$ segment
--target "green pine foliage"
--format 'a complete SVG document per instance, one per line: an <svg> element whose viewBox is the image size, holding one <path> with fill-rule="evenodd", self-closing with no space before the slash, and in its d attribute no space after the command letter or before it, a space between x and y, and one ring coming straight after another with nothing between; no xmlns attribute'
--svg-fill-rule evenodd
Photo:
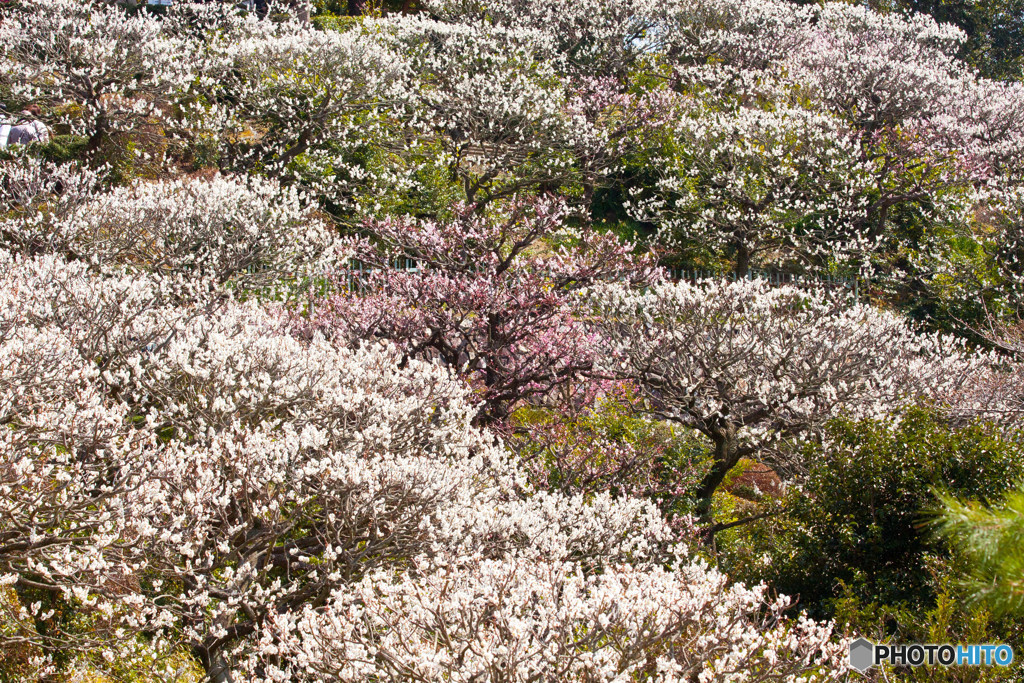
<svg viewBox="0 0 1024 683"><path fill-rule="evenodd" d="M983 604L997 614L1024 617L1024 483L1008 493L1004 498L988 504L983 500L965 500L948 493L939 495L942 506L937 522L938 531L941 536L960 548L970 560L968 576L962 582L973 602Z"/></svg>

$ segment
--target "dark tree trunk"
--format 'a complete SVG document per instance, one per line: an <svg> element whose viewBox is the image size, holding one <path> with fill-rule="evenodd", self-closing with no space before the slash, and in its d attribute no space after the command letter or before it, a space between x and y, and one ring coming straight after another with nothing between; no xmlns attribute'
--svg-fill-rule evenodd
<svg viewBox="0 0 1024 683"><path fill-rule="evenodd" d="M701 482L696 493L698 502L696 511L702 522L711 523L710 517L712 497L724 480L730 470L738 463L740 456L738 452L735 426L729 424L723 428L715 430L711 437L714 444L714 461L711 469Z"/></svg>
<svg viewBox="0 0 1024 683"><path fill-rule="evenodd" d="M86 153L95 153L99 150L107 136L108 130L107 119L101 108L101 113L96 119L93 132L89 136L85 149Z"/></svg>
<svg viewBox="0 0 1024 683"><path fill-rule="evenodd" d="M221 654L215 651L212 654L209 649L205 647L197 647L194 652L201 664L206 674L209 683L233 683L233 679L231 675L230 667Z"/></svg>
<svg viewBox="0 0 1024 683"><path fill-rule="evenodd" d="M745 240L738 240L735 244L736 254L735 274L737 279L743 279L747 277L750 269L751 251Z"/></svg>

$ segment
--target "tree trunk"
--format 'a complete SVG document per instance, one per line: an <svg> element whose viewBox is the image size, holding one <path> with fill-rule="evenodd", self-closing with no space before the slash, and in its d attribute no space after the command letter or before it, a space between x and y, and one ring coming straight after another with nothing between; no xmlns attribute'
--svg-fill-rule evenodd
<svg viewBox="0 0 1024 683"><path fill-rule="evenodd" d="M736 252L736 258L735 273L737 280L745 279L749 272L751 255L750 248L744 240L737 240L735 244Z"/></svg>
<svg viewBox="0 0 1024 683"><path fill-rule="evenodd" d="M714 461L711 469L701 482L697 490L697 506L696 511L701 522L708 523L712 521L710 517L712 497L728 473L739 461L738 447L735 425L729 424L723 428L714 430L711 436L714 446Z"/></svg>
<svg viewBox="0 0 1024 683"><path fill-rule="evenodd" d="M223 655L218 652L211 653L210 650L204 647L196 647L195 652L207 676L207 680L211 683L233 683L229 664L224 659Z"/></svg>
<svg viewBox="0 0 1024 683"><path fill-rule="evenodd" d="M92 154L98 152L102 145L104 140L107 136L107 127L106 117L101 114L96 120L94 130L89 136L85 149L86 154Z"/></svg>
<svg viewBox="0 0 1024 683"><path fill-rule="evenodd" d="M583 182L583 193L584 197L583 202L586 213L586 215L590 215L593 207L593 201L595 190L595 184L592 182Z"/></svg>

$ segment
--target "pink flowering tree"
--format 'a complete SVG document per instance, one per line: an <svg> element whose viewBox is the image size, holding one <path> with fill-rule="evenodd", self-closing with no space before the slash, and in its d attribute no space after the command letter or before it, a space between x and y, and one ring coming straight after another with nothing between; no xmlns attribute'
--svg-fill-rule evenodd
<svg viewBox="0 0 1024 683"><path fill-rule="evenodd" d="M458 206L452 219L434 222L397 218L372 221L366 225L374 241L356 247L354 254L370 271L359 280L359 291L342 291L317 304L315 316L305 324L345 345L373 339L387 339L397 344L407 358L433 359L466 379L477 391L482 405L477 421L481 424L501 423L520 400L538 399L593 367L596 349L594 337L574 317L570 296L573 291L606 280L641 281L652 275L647 257L633 257L628 246L586 227L569 228L565 204L553 199L515 202L505 213L480 213L475 206ZM414 258L416 269L397 268L395 263Z"/></svg>

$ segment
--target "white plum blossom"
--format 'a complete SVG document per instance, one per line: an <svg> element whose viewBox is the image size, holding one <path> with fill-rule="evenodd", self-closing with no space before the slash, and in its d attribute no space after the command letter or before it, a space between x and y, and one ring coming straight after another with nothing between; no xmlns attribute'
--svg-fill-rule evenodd
<svg viewBox="0 0 1024 683"><path fill-rule="evenodd" d="M778 107L773 109L741 108L735 111L711 111L699 106L684 104L668 132L670 141L654 158L657 180L652 188L635 188L628 209L635 218L657 222L666 243L688 238L706 247L728 250L734 254L736 273L742 277L763 259L794 258L812 263L841 254L858 255L874 247L867 232L859 229L869 216L867 195L873 181L871 164L862 161L857 137L835 117L798 108Z"/></svg>
<svg viewBox="0 0 1024 683"><path fill-rule="evenodd" d="M286 180L294 180L335 201L346 201L364 179L365 169L352 163L351 154L372 136L377 112L392 109L402 92L407 58L369 32L353 30L344 33L320 30L289 20L268 31L265 22L257 22L253 34L233 25L230 19L212 25L207 39L196 48L203 56L201 63L202 78L194 88L200 100L186 107L195 134L211 140L220 153L219 165L224 170L249 171L257 168L263 173Z"/></svg>
<svg viewBox="0 0 1024 683"><path fill-rule="evenodd" d="M969 352L957 338L919 332L899 316L862 304L851 306L826 294L787 286L771 288L765 281L717 281L694 285L686 282L657 284L642 292L615 285L594 288L584 300L607 344L606 370L636 379L656 415L696 430L712 441L715 461L697 494L706 501L741 457L753 456L784 472L798 472L807 467L788 448L775 452L772 446L780 440L803 436L833 417L875 418L918 400L942 402L967 391L976 377L994 362L987 355Z"/></svg>
<svg viewBox="0 0 1024 683"><path fill-rule="evenodd" d="M20 5L8 12L0 26L0 50L6 63L0 79L20 101L38 101L54 107L56 120L70 125L72 131L89 136L92 149L99 146L105 136L115 132L136 131L144 124L159 121L166 111L167 104L185 88L190 78L188 44L165 33L158 18L147 13L129 14L115 4L96 0L77 2L73 0L39 0Z"/></svg>
<svg viewBox="0 0 1024 683"><path fill-rule="evenodd" d="M790 623L778 620L788 601L769 599L763 587L752 589L729 585L725 576L699 563L675 568L618 566L590 576L573 563L483 559L468 564L422 567L414 574L373 573L348 589L335 592L325 607L274 619L275 640L265 639L264 648L283 657L279 675L308 680L465 681L485 680L499 682L584 680L595 681L644 680L667 681L814 681L837 680L846 666L844 648L828 646L829 628L806 620Z"/></svg>

